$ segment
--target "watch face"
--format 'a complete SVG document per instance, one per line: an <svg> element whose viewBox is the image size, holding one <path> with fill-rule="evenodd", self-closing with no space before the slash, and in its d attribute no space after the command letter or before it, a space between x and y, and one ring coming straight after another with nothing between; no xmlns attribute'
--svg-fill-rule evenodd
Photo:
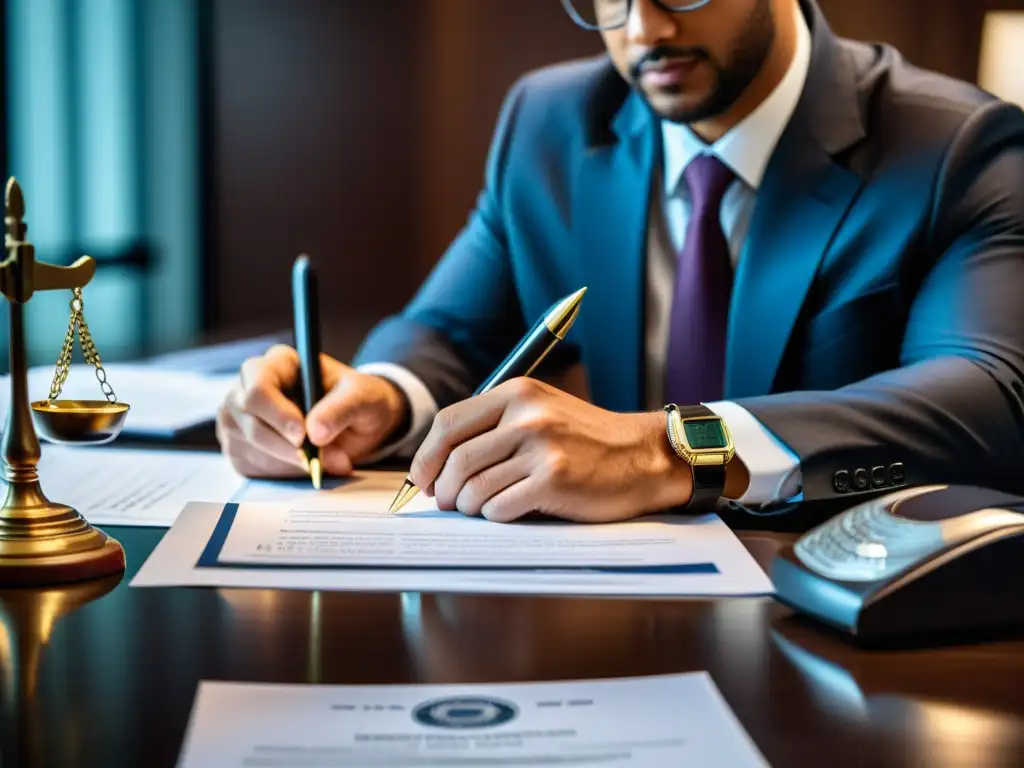
<svg viewBox="0 0 1024 768"><path fill-rule="evenodd" d="M724 430L720 420L716 419L687 421L683 424L685 436L690 448L694 450L713 449L726 449L728 446Z"/></svg>

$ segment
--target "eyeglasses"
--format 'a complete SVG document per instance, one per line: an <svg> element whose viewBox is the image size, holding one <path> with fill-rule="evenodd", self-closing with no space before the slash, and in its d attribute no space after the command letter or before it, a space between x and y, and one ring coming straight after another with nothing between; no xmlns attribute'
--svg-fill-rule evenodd
<svg viewBox="0 0 1024 768"><path fill-rule="evenodd" d="M617 28L626 25L634 0L561 0L563 6L575 23L587 30L604 31ZM659 7L668 12L685 12L695 10L709 4L713 0L651 0Z"/></svg>

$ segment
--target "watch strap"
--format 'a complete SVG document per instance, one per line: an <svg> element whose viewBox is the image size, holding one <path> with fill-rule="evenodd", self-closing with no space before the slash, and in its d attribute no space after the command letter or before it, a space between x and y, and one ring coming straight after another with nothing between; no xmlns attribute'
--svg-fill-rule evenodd
<svg viewBox="0 0 1024 768"><path fill-rule="evenodd" d="M692 491L691 498L684 508L688 512L703 513L713 511L723 495L726 479L726 467L722 465L697 465L687 462L692 472ZM675 442L682 437L673 435L671 426L672 412L677 412L681 419L701 418L720 419L718 415L705 405L696 405L680 406L671 404L664 407L668 418L667 429L670 442L682 461L686 460L675 447Z"/></svg>
<svg viewBox="0 0 1024 768"><path fill-rule="evenodd" d="M726 466L699 466L691 465L693 476L693 487L691 497L685 508L687 512L709 512L715 509L724 492L726 473Z"/></svg>

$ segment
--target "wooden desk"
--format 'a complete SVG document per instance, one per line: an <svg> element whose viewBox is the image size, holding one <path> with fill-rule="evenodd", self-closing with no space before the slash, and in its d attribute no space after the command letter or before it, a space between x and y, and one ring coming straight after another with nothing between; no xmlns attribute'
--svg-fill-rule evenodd
<svg viewBox="0 0 1024 768"><path fill-rule="evenodd" d="M671 601L589 600L318 593L197 589L139 590L127 584L163 532L158 530L109 528L126 547L130 567L118 587L58 621L37 664L30 643L22 644L18 679L7 681L2 766L173 766L178 755L199 680L366 684L520 681L643 675L708 670L742 723L773 766L872 766L1024 766L1024 638L926 651L866 653L797 619L771 600ZM781 535L742 534L745 544L765 563L783 540ZM9 612L43 605L43 596L0 593ZM16 654L0 631L0 657L8 674Z"/></svg>

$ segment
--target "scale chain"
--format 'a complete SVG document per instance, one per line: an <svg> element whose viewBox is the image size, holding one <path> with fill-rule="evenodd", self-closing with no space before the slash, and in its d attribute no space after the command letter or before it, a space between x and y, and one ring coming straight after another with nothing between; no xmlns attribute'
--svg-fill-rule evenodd
<svg viewBox="0 0 1024 768"><path fill-rule="evenodd" d="M116 394L107 380L106 372L103 367L99 353L96 348L84 316L84 302L81 288L75 288L73 298L70 303L71 310L68 327L49 393L49 400L51 404L59 397L70 371L75 335L77 333L85 361L95 367L95 374L105 397L110 402L116 402Z"/></svg>

